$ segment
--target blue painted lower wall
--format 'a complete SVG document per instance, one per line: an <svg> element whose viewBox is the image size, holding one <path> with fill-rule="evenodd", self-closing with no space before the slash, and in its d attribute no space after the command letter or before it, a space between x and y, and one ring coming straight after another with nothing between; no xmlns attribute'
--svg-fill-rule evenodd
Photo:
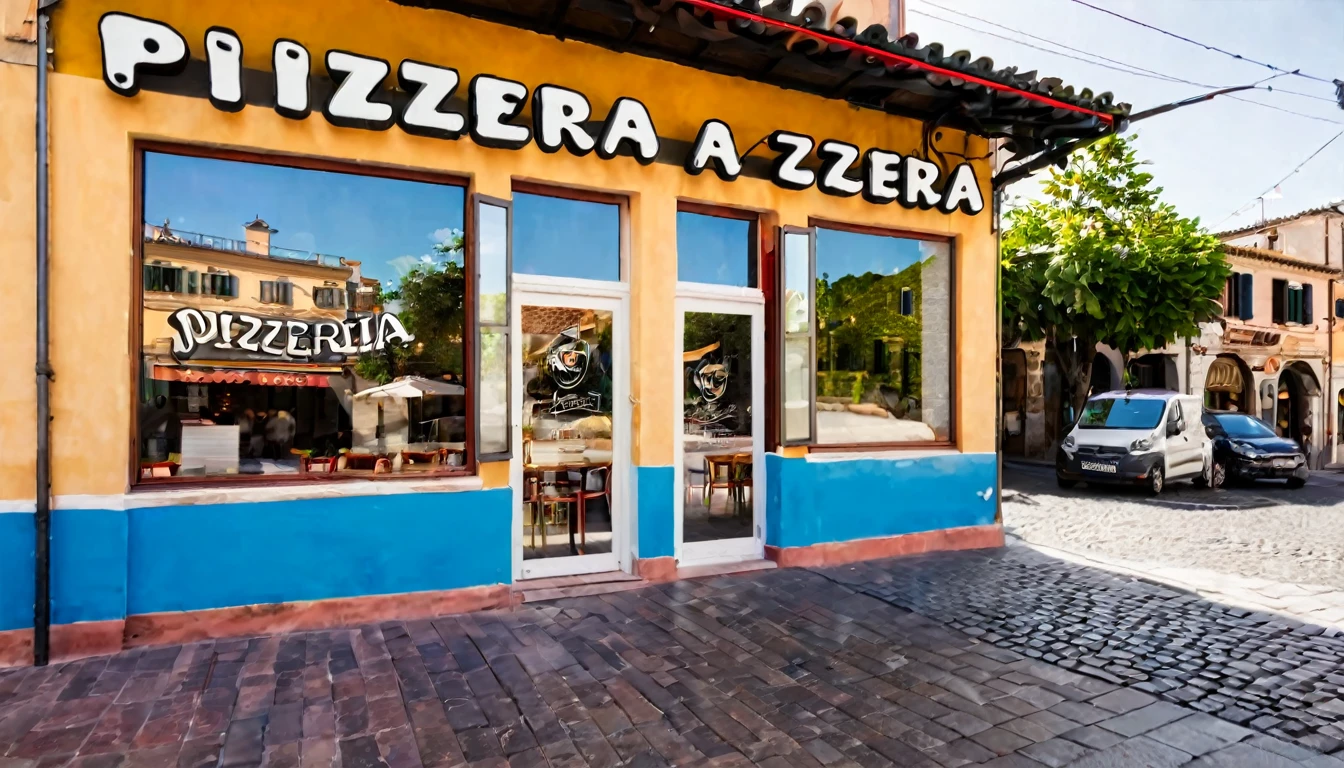
<svg viewBox="0 0 1344 768"><path fill-rule="evenodd" d="M33 626L34 600L35 538L34 515L26 512L0 513L0 631L27 628Z"/></svg>
<svg viewBox="0 0 1344 768"><path fill-rule="evenodd" d="M766 545L781 547L796 547L994 523L996 512L997 459L995 454L954 454L917 458L868 458L848 460L820 461L769 454L766 458Z"/></svg>
<svg viewBox="0 0 1344 768"><path fill-rule="evenodd" d="M123 511L57 509L52 513L51 554L52 621L56 624L121 619L127 615L127 513Z"/></svg>
<svg viewBox="0 0 1344 768"><path fill-rule="evenodd" d="M504 488L487 491L350 497L299 501L133 509L129 511L128 614L139 614L330 598L442 590L511 582L511 489Z"/></svg>
<svg viewBox="0 0 1344 768"><path fill-rule="evenodd" d="M52 521L52 619L59 624L117 619L138 614L451 589L510 583L512 551L512 491L505 488L484 491L344 497L297 501L142 508L125 511L56 509ZM988 454L819 461L766 457L766 544L778 547L796 547L992 523L995 517L996 456ZM0 631L33 626L34 516L30 513L0 513ZM634 496L638 521L637 556L645 559L674 556L675 472L671 466L635 467Z"/></svg>
<svg viewBox="0 0 1344 768"><path fill-rule="evenodd" d="M641 466L635 468L635 496L637 508L638 534L637 556L642 559L675 556L674 493L675 469L670 466Z"/></svg>

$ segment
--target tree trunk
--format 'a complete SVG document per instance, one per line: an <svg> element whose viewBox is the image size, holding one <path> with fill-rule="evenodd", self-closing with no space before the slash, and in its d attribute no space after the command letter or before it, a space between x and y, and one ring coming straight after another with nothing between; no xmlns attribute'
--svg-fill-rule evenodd
<svg viewBox="0 0 1344 768"><path fill-rule="evenodd" d="M1096 353L1095 342L1088 338L1076 337L1071 339L1055 340L1054 345L1068 388L1066 395L1070 406L1073 421L1077 420L1090 393L1092 361ZM1072 427L1072 422L1067 426Z"/></svg>

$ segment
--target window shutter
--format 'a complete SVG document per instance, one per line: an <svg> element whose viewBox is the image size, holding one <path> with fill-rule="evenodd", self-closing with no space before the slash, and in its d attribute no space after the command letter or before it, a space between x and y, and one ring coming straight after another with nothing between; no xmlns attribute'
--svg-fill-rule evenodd
<svg viewBox="0 0 1344 768"><path fill-rule="evenodd" d="M187 282L187 293L194 294L198 292L198 287L199 273L195 270L188 271Z"/></svg>
<svg viewBox="0 0 1344 768"><path fill-rule="evenodd" d="M235 298L239 296L239 278L236 276L229 276L229 286L228 295Z"/></svg>
<svg viewBox="0 0 1344 768"><path fill-rule="evenodd" d="M1238 312L1237 317L1242 320L1251 320L1254 314L1253 309L1254 304L1253 291L1254 280L1252 273L1242 273L1237 275L1240 291L1238 298Z"/></svg>
<svg viewBox="0 0 1344 768"><path fill-rule="evenodd" d="M1309 283L1305 283L1302 288L1302 314L1301 321L1303 324L1310 325L1314 324L1313 297L1313 285Z"/></svg>
<svg viewBox="0 0 1344 768"><path fill-rule="evenodd" d="M1286 280L1276 279L1272 283L1273 287L1272 306L1272 315L1271 319L1273 323L1281 324L1286 322L1288 301L1288 285Z"/></svg>

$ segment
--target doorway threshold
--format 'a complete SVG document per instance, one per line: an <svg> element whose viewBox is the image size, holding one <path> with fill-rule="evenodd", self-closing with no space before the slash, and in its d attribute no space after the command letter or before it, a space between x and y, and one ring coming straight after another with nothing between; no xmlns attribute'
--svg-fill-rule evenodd
<svg viewBox="0 0 1344 768"><path fill-rule="evenodd" d="M713 564L701 564L679 567L677 571L677 579L685 579L704 578L732 574L774 569L778 567L777 563L771 560L761 559L743 560Z"/></svg>
<svg viewBox="0 0 1344 768"><path fill-rule="evenodd" d="M651 583L641 578L621 571L605 572L579 575L531 579L516 582L511 589L515 597L515 602L524 603L553 600L572 597L599 595L642 588Z"/></svg>

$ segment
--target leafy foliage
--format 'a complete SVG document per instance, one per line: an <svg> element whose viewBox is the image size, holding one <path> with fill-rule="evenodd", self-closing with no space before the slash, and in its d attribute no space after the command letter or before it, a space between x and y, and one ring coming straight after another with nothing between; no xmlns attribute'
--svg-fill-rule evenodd
<svg viewBox="0 0 1344 768"><path fill-rule="evenodd" d="M1141 350L1162 348L1179 337L1197 336L1199 323L1220 315L1219 299L1230 271L1218 239L1202 231L1198 219L1187 219L1158 198L1161 192L1127 140L1112 135L1076 154L1066 170L1053 170L1043 189L1045 198L1006 212L1001 245L1003 314L1006 338L1052 341L1063 359L1069 339L1078 342L1067 346L1081 352L1075 360L1063 360L1078 406L1086 395L1092 350L1098 342L1117 348L1125 358Z"/></svg>
<svg viewBox="0 0 1344 768"><path fill-rule="evenodd" d="M416 340L410 344L360 356L355 365L356 374L382 385L402 376L419 374L438 379L445 372L463 373L462 341L466 325L465 305L466 279L462 258L464 242L462 232L455 232L448 240L434 246L434 251L444 260L423 262L402 276L396 288L391 290L381 287L376 303L382 308L394 303L399 307L398 317Z"/></svg>

